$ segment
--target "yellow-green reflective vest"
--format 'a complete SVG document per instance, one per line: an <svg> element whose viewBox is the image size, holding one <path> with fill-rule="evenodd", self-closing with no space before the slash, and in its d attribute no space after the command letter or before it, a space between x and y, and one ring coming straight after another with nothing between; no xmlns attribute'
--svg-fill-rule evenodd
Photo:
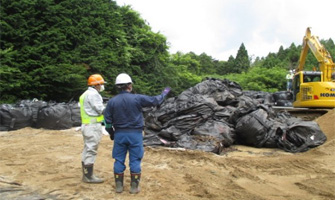
<svg viewBox="0 0 335 200"><path fill-rule="evenodd" d="M84 100L87 94L86 93L88 92L84 92L80 97L79 100L80 104L80 108L81 118L82 124L87 124L98 123L103 122L104 118L104 116L103 115L95 116L91 116L87 115L87 114L84 109Z"/></svg>

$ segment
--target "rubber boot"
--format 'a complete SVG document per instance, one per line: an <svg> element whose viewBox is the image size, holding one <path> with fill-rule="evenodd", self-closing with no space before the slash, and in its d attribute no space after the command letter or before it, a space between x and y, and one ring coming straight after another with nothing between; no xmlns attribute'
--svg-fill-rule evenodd
<svg viewBox="0 0 335 200"><path fill-rule="evenodd" d="M93 164L91 165L84 165L82 162L83 176L82 181L86 183L102 183L105 181L99 178L94 175L93 174L94 165Z"/></svg>
<svg viewBox="0 0 335 200"><path fill-rule="evenodd" d="M115 188L116 192L117 193L122 193L123 191L123 186L124 174L122 173L120 174L114 173L115 181L116 190Z"/></svg>
<svg viewBox="0 0 335 200"><path fill-rule="evenodd" d="M131 184L130 193L132 194L136 194L140 192L140 188L139 185L141 174L139 173L131 173Z"/></svg>

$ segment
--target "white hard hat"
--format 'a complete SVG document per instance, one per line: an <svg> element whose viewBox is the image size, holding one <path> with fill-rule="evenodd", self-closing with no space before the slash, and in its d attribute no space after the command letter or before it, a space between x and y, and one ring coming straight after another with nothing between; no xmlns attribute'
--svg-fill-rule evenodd
<svg viewBox="0 0 335 200"><path fill-rule="evenodd" d="M122 73L120 74L116 77L115 85L116 83L116 85L121 84L125 84L132 83L131 77L127 74L126 73Z"/></svg>

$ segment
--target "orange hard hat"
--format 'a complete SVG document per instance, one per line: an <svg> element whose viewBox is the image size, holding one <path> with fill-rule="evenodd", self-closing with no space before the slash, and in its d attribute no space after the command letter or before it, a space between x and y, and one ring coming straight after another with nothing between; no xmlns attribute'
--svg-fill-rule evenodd
<svg viewBox="0 0 335 200"><path fill-rule="evenodd" d="M101 85L105 83L106 83L103 78L100 74L95 74L91 75L88 79L88 85L94 86L92 85Z"/></svg>

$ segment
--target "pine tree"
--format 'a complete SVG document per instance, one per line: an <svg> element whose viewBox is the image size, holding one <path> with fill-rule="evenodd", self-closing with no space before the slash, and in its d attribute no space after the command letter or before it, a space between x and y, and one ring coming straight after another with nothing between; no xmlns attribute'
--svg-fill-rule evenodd
<svg viewBox="0 0 335 200"><path fill-rule="evenodd" d="M236 72L238 73L247 72L250 67L250 62L249 58L248 53L243 43L242 43L237 53L234 64L234 68L236 68Z"/></svg>

